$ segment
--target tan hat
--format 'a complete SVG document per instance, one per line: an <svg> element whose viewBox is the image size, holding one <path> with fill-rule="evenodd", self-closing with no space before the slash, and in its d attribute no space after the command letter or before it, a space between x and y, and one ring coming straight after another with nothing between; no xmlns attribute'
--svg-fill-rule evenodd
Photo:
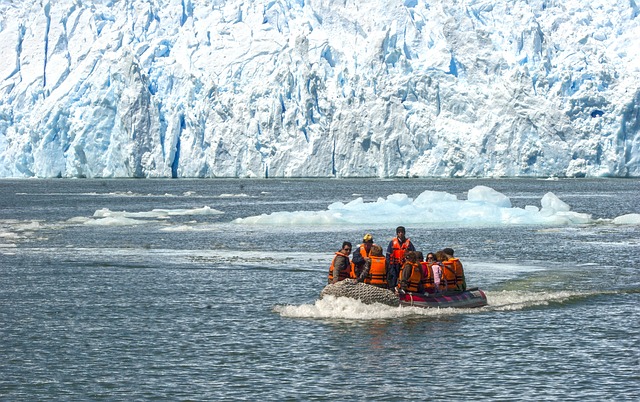
<svg viewBox="0 0 640 402"><path fill-rule="evenodd" d="M365 242L373 242L373 238L371 234L368 233L364 235L363 240Z"/></svg>

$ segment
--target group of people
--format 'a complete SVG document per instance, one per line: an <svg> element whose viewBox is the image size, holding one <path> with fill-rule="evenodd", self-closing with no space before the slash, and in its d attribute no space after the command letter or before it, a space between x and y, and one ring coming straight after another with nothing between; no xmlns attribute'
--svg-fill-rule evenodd
<svg viewBox="0 0 640 402"><path fill-rule="evenodd" d="M450 248L445 248L434 253L428 253L425 259L422 252L417 251L410 239L406 237L406 229L400 225L396 230L396 236L390 241L384 256L382 247L374 243L372 234L364 234L363 241L356 250L352 249L352 244L347 241L343 242L342 249L336 252L330 267L328 281L330 285L346 279L353 279L367 284L400 292L436 293L462 291L466 290L466 283L462 264L454 255L454 250ZM353 251L353 258L349 258Z"/></svg>

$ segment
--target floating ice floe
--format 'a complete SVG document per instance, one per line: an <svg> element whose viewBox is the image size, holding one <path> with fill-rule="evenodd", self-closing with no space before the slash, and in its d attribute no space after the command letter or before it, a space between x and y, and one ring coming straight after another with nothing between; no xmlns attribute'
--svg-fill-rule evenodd
<svg viewBox="0 0 640 402"><path fill-rule="evenodd" d="M615 224L620 225L640 225L640 214L632 213L633 214L629 214L618 216L611 221Z"/></svg>
<svg viewBox="0 0 640 402"><path fill-rule="evenodd" d="M168 219L173 216L191 216L214 215L224 214L224 212L205 206L201 208L185 209L154 209L150 211L133 212L121 211L113 211L105 208L94 211L93 218L78 217L72 218L68 222L97 226L117 226L136 225L148 223L154 220L163 220Z"/></svg>
<svg viewBox="0 0 640 402"><path fill-rule="evenodd" d="M385 226L394 225L400 222L411 225L458 226L470 227L478 226L525 225L572 225L592 223L591 214L573 212L569 205L550 192L544 195L541 200L541 207L530 205L523 208L513 207L509 198L505 195L489 187L477 186L468 191L468 200L458 200L456 196L450 193L426 190L413 200L405 194L392 194L373 202L366 202L360 197L348 203L336 202L328 206L327 210L314 211L279 212L235 219L236 224L253 225L291 226L300 225L356 225L360 224Z"/></svg>

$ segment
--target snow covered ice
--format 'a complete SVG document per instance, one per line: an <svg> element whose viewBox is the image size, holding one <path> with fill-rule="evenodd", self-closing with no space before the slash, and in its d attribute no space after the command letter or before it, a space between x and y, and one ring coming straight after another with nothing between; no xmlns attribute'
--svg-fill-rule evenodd
<svg viewBox="0 0 640 402"><path fill-rule="evenodd" d="M199 2L170 0L76 1L67 0L34 2L0 0L0 177L285 177L640 176L640 8L634 0L549 0L317 1L229 1Z"/></svg>
<svg viewBox="0 0 640 402"><path fill-rule="evenodd" d="M553 226L586 224L594 222L590 214L571 211L568 205L551 192L544 195L541 200L541 208L530 205L523 208L513 208L508 197L492 188L484 186L476 186L468 191L467 200L458 200L454 194L443 192L426 190L414 199L404 194L393 194L373 202L366 203L360 197L348 203L336 202L328 206L326 210L312 211L278 212L236 219L235 223L247 225L288 226L319 226L362 225L371 226L374 217L374 224L383 227L394 226L398 221L410 225L441 227L472 227L526 225L542 225ZM634 218L630 217L619 223L632 223Z"/></svg>

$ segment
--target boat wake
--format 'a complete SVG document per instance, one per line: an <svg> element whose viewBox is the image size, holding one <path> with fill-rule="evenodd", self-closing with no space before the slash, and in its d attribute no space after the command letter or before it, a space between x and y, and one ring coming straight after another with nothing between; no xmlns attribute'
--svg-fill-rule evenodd
<svg viewBox="0 0 640 402"><path fill-rule="evenodd" d="M273 310L283 317L295 318L335 319L354 320L368 320L391 319L414 316L437 317L442 317L458 315L479 314L495 311L516 311L539 307L565 303L607 293L615 294L615 291L584 292L568 291L530 292L526 291L490 291L486 293L489 305L478 308L432 308L410 307L405 306L395 307L379 303L367 304L355 299L330 295L325 295L313 304L291 305L276 305Z"/></svg>
<svg viewBox="0 0 640 402"><path fill-rule="evenodd" d="M369 320L390 319L416 315L441 315L445 309L426 309L415 307L394 307L380 303L366 304L358 300L346 297L338 297L331 295L326 295L321 299L317 300L314 304L275 306L273 310L284 317L295 318L309 318L359 320ZM456 309L455 313L461 312Z"/></svg>
<svg viewBox="0 0 640 402"><path fill-rule="evenodd" d="M503 291L485 292L489 301L489 305L485 309L497 311L513 311L540 306L546 306L553 303L562 303L579 298L583 298L593 294L593 292L559 291L539 292L519 291Z"/></svg>

